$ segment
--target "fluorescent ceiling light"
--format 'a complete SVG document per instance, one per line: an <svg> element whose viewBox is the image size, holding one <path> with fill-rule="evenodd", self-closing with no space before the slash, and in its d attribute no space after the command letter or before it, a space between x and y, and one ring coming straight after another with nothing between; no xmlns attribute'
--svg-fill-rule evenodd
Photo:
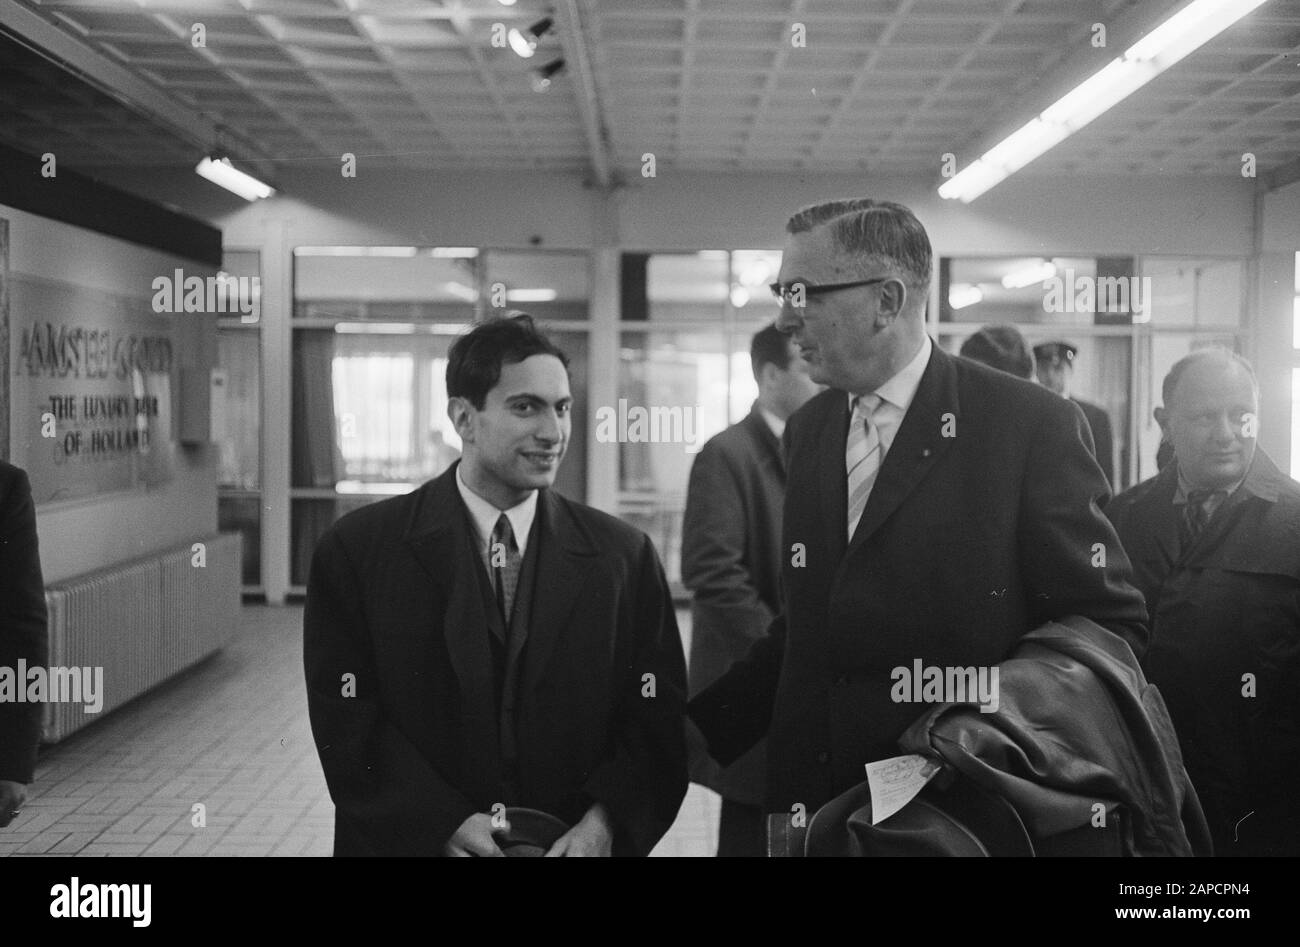
<svg viewBox="0 0 1300 947"><path fill-rule="evenodd" d="M552 302L559 296L556 290L547 288L532 288L525 289L508 290L506 298L510 302Z"/></svg>
<svg viewBox="0 0 1300 947"><path fill-rule="evenodd" d="M952 284L949 289L949 304L952 309L959 310L980 302L983 298L982 290L978 286L970 284Z"/></svg>
<svg viewBox="0 0 1300 947"><path fill-rule="evenodd" d="M1160 24L1115 59L938 188L940 197L970 202L1077 131L1263 4L1266 0L1194 0Z"/></svg>
<svg viewBox="0 0 1300 947"><path fill-rule="evenodd" d="M417 247L356 246L318 246L294 248L294 256L356 257L387 257L408 258L417 256Z"/></svg>
<svg viewBox="0 0 1300 947"><path fill-rule="evenodd" d="M364 323L336 323L335 328L336 334L416 334L416 325L408 323L395 323L368 322Z"/></svg>
<svg viewBox="0 0 1300 947"><path fill-rule="evenodd" d="M276 193L275 189L252 176L233 167L228 158L223 157L215 160L210 157L204 157L194 169L199 175L249 201L271 197Z"/></svg>
<svg viewBox="0 0 1300 947"><path fill-rule="evenodd" d="M444 283L443 288L446 292L463 300L469 302L476 302L478 299L478 292L472 288L455 281Z"/></svg>
<svg viewBox="0 0 1300 947"><path fill-rule="evenodd" d="M416 247L395 247L376 246L365 248L367 251L364 255L374 257L411 258L416 256L418 251Z"/></svg>
<svg viewBox="0 0 1300 947"><path fill-rule="evenodd" d="M1057 273L1057 268L1052 262L1043 261L1013 271L1003 276L1001 281L1004 288L1011 289L1019 289L1043 282L1053 277Z"/></svg>
<svg viewBox="0 0 1300 947"><path fill-rule="evenodd" d="M516 54L523 58L530 58L535 54L536 46L536 40L527 39L517 28L513 28L508 31L507 37L509 44Z"/></svg>
<svg viewBox="0 0 1300 947"><path fill-rule="evenodd" d="M436 258L476 258L479 254L478 248L474 247L433 247L430 252L431 257Z"/></svg>

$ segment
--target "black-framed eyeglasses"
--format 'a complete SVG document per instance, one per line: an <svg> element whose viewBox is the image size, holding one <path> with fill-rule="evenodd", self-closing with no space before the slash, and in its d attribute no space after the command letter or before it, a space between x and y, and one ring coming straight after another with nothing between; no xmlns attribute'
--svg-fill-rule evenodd
<svg viewBox="0 0 1300 947"><path fill-rule="evenodd" d="M800 281L784 284L777 282L770 284L769 288L776 299L783 304L789 303L796 294L796 287L802 287L802 294L803 298L840 290L882 283L893 277L879 277L865 280L826 284L811 284Z"/></svg>

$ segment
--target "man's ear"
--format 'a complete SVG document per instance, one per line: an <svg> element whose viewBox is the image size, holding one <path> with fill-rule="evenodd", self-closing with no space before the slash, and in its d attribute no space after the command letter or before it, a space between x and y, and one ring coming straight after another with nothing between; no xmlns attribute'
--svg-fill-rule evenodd
<svg viewBox="0 0 1300 947"><path fill-rule="evenodd" d="M1168 411L1164 406L1159 406L1153 409L1153 417L1160 427L1162 431L1162 440L1169 440L1169 435L1168 425L1169 417Z"/></svg>
<svg viewBox="0 0 1300 947"><path fill-rule="evenodd" d="M447 412L449 418L462 442L470 443L474 441L474 426L473 421L475 410L468 400L462 397L456 396L449 398Z"/></svg>
<svg viewBox="0 0 1300 947"><path fill-rule="evenodd" d="M908 289L902 281L896 278L891 278L882 283L878 294L880 302L878 313L878 318L882 318L887 322L892 322L903 312L907 299Z"/></svg>
<svg viewBox="0 0 1300 947"><path fill-rule="evenodd" d="M771 362L764 362L759 369L758 386L760 391L770 388L777 380L779 370L775 363Z"/></svg>

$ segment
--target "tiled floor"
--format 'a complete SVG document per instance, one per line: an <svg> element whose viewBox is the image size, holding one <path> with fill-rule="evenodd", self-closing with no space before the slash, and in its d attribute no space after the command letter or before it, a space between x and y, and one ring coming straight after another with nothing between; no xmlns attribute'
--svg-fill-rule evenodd
<svg viewBox="0 0 1300 947"><path fill-rule="evenodd" d="M42 754L26 807L18 819L0 831L0 855L327 855L331 852L333 809L310 737L301 667L301 607L243 607L241 634L226 650ZM653 854L675 856L711 855L715 844L719 802L715 794L692 784L676 823Z"/></svg>

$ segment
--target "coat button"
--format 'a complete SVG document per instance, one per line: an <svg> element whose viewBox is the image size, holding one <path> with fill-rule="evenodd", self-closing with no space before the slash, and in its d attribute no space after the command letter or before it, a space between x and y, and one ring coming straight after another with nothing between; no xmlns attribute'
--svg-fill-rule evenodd
<svg viewBox="0 0 1300 947"><path fill-rule="evenodd" d="M921 458L928 458L932 455L932 451L930 448L926 448L921 451Z"/></svg>
<svg viewBox="0 0 1300 947"><path fill-rule="evenodd" d="M819 764L825 765L829 763L830 759L830 753L823 751L818 754L816 759Z"/></svg>

